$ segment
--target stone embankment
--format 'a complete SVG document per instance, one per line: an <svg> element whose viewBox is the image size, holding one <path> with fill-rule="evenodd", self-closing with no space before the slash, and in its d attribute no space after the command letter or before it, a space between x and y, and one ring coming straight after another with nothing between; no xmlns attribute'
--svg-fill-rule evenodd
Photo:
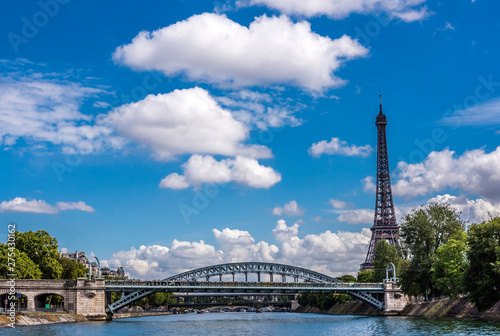
<svg viewBox="0 0 500 336"><path fill-rule="evenodd" d="M300 306L293 312L302 313L315 313L319 314L342 315L357 315L370 316L377 315L377 311L373 308L361 302L345 302L347 303L337 304L333 306L327 310L321 310L317 307L305 306Z"/></svg>
<svg viewBox="0 0 500 336"><path fill-rule="evenodd" d="M495 304L492 308L484 312L479 312L473 304L469 302L467 297L461 297L463 298L447 299L438 301L417 303L408 303L399 315L406 316L433 318L464 318L500 321L500 301Z"/></svg>
<svg viewBox="0 0 500 336"><path fill-rule="evenodd" d="M38 313L27 313L16 315L16 321L14 327L23 326L62 323L83 322L87 322L97 320L103 320L101 319L96 319L92 317L86 317L80 314L62 313L45 313L42 312ZM170 312L160 311L158 312L135 312L117 313L113 315L113 319L120 319L141 317L150 316L166 315L173 314ZM0 315L0 328L4 327L8 327L11 322L6 315Z"/></svg>
<svg viewBox="0 0 500 336"><path fill-rule="evenodd" d="M495 304L492 308L484 312L479 312L472 303L469 302L467 296L462 298L448 299L438 301L417 303L408 303L402 311L397 315L401 316L431 318L450 318L477 319L493 321L500 321L500 301ZM328 310L321 310L315 307L305 306L300 306L293 312L306 313L313 313L337 315L354 315L371 316L378 315L376 310L360 302L349 302L335 305Z"/></svg>
<svg viewBox="0 0 500 336"><path fill-rule="evenodd" d="M160 311L156 312L135 312L117 313L113 314L113 319L122 319L129 318L142 317L151 316L168 315L172 314L172 312Z"/></svg>
<svg viewBox="0 0 500 336"><path fill-rule="evenodd" d="M25 326L47 324L63 323L78 322L88 322L88 319L84 316L80 314L58 313L30 313L26 314L16 315L16 321L14 325L16 327L21 326ZM11 322L6 315L0 315L0 327L8 327Z"/></svg>

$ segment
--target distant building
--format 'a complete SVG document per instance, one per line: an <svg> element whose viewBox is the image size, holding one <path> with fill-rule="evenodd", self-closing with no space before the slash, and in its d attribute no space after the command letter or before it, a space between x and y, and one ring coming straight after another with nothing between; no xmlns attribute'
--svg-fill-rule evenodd
<svg viewBox="0 0 500 336"><path fill-rule="evenodd" d="M89 261L86 255L85 256L85 252L79 252L78 250L73 253L66 253L60 252L60 258L64 258L74 260L77 262L83 264L87 269L89 266Z"/></svg>
<svg viewBox="0 0 500 336"><path fill-rule="evenodd" d="M127 280L128 278L125 274L123 267L118 267L116 271L111 269L107 267L103 267L102 269L101 267L101 276L105 278L112 279Z"/></svg>
<svg viewBox="0 0 500 336"><path fill-rule="evenodd" d="M107 267L101 267L101 277L111 279L115 279L126 280L129 278L125 274L123 267L118 267L116 271L112 270ZM64 258L74 260L79 263L83 264L88 270L89 266L89 260L87 256L86 257L85 252L74 251L76 252L72 253L65 252L67 253L60 252L60 258ZM99 276L99 268L97 262L93 261L92 264L92 275L96 277Z"/></svg>

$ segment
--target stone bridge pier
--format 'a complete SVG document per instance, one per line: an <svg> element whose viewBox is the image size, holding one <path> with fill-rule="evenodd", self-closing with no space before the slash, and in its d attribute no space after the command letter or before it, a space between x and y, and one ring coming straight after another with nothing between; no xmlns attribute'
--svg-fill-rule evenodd
<svg viewBox="0 0 500 336"><path fill-rule="evenodd" d="M403 293L396 283L391 281L386 281L384 284L384 312L383 310L384 315L396 315L403 310L408 302L408 297L405 295Z"/></svg>
<svg viewBox="0 0 500 336"><path fill-rule="evenodd" d="M105 309L106 305L105 284L104 279L89 280L84 278L79 278L75 280L17 280L13 281L5 279L0 279L0 295L14 295L18 293L25 295L27 299L27 311L43 310L45 304L44 300L46 295L55 294L62 296L64 300L64 310L69 313L81 314L91 319L106 319L106 314Z"/></svg>

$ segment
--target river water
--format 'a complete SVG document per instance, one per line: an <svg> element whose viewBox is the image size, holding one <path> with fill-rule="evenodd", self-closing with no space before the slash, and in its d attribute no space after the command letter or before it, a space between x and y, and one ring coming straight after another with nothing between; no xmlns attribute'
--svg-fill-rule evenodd
<svg viewBox="0 0 500 336"><path fill-rule="evenodd" d="M313 335L317 336L330 335L361 336L368 335L451 335L455 336L466 335L471 336L500 335L500 324L475 321L443 320L430 320L414 318L394 317L336 316L329 315L286 313L248 313L228 312L226 313L182 314L117 320L109 322L93 322L17 327L16 329L4 328L0 329L0 335L61 336L107 336L200 335L261 335L278 336Z"/></svg>

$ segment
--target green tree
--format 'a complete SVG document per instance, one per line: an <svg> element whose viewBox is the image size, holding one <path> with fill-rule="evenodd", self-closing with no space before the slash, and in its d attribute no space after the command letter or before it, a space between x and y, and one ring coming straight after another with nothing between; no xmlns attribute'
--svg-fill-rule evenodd
<svg viewBox="0 0 500 336"><path fill-rule="evenodd" d="M381 239L376 243L375 248L374 260L373 261L374 271L373 278L374 282L383 282L386 276L386 269L388 264L392 262L396 268L396 274L399 274L403 268L404 262L402 255L398 246L392 245L388 243L385 239Z"/></svg>
<svg viewBox="0 0 500 336"><path fill-rule="evenodd" d="M500 218L498 217L486 222L471 225L468 232L468 250L467 254L469 261L469 267L465 273L464 282L465 288L469 293L469 298L476 306L481 311L488 309L500 300Z"/></svg>
<svg viewBox="0 0 500 336"><path fill-rule="evenodd" d="M163 292L158 292L151 294L148 298L149 306L158 307L158 306L167 305L169 301L170 295L169 293Z"/></svg>
<svg viewBox="0 0 500 336"><path fill-rule="evenodd" d="M465 223L460 218L460 214L448 204L432 203L414 210L404 217L400 224L400 234L404 246L411 257L408 267L405 267L401 275L401 287L404 292L409 295L425 295L438 296L440 292L433 277L433 266L435 259L435 253L438 248L459 231L464 230Z"/></svg>
<svg viewBox="0 0 500 336"><path fill-rule="evenodd" d="M122 294L121 292L112 292L111 295L111 303L113 303L121 298Z"/></svg>
<svg viewBox="0 0 500 336"><path fill-rule="evenodd" d="M149 301L148 301L147 297L143 297L145 298L142 298L134 302L132 305L143 307L145 307L149 305Z"/></svg>
<svg viewBox="0 0 500 336"><path fill-rule="evenodd" d="M376 282L375 279L375 273L373 269L368 269L370 270L360 270L357 275L357 282L364 283L371 283Z"/></svg>
<svg viewBox="0 0 500 336"><path fill-rule="evenodd" d="M357 278L351 275L343 275L335 278L337 279L344 282L349 283L357 282Z"/></svg>
<svg viewBox="0 0 500 336"><path fill-rule="evenodd" d="M460 294L464 293L464 276L465 272L468 267L468 262L466 256L467 236L465 232L460 229L453 237L449 238L447 242L438 247L435 254L435 259L433 267L433 280L436 284L438 290L444 294L452 297L456 297Z"/></svg>
<svg viewBox="0 0 500 336"><path fill-rule="evenodd" d="M62 267L62 271L61 278L64 279L76 279L80 277L85 277L87 272L87 270L84 265L74 260L65 258L61 258L59 261Z"/></svg>
<svg viewBox="0 0 500 336"><path fill-rule="evenodd" d="M59 257L58 246L56 238L51 237L45 230L40 230L35 232L30 231L24 232L16 232L16 247L23 252L38 266L42 273L42 278L47 279L60 279L62 272L62 267L59 261Z"/></svg>
<svg viewBox="0 0 500 336"><path fill-rule="evenodd" d="M26 253L14 248L9 249L8 244L0 244L0 278L7 278L7 274L17 274L17 279L42 279L42 273L37 265L28 257ZM9 262L11 262L14 261L15 267L15 272L12 272L9 268ZM9 261L9 256L13 260Z"/></svg>

